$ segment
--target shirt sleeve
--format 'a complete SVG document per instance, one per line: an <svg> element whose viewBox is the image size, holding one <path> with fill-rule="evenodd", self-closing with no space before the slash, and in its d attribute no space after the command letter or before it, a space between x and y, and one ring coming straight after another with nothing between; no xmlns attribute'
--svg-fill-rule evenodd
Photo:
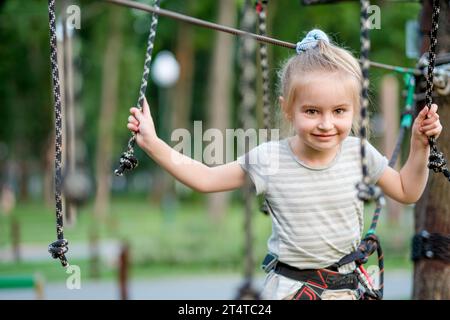
<svg viewBox="0 0 450 320"><path fill-rule="evenodd" d="M256 194L258 195L266 192L267 188L267 178L266 169L268 156L267 151L267 143L264 143L237 158L238 163L247 174L248 174L254 185Z"/></svg>
<svg viewBox="0 0 450 320"><path fill-rule="evenodd" d="M377 182L387 167L388 165L388 159L384 156L371 144L368 141L366 144L366 151L368 167L368 172L371 180L375 183Z"/></svg>

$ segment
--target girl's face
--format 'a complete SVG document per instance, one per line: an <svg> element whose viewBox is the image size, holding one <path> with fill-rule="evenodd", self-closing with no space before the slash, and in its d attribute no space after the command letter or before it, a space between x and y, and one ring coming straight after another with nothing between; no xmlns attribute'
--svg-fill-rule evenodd
<svg viewBox="0 0 450 320"><path fill-rule="evenodd" d="M287 118L291 122L300 141L307 150L320 152L334 150L349 134L351 130L355 109L355 82L352 78L343 76L338 73L315 72L310 74L304 79L293 79L291 84L293 92L292 102L288 103L284 98L280 97L280 102L284 113Z"/></svg>

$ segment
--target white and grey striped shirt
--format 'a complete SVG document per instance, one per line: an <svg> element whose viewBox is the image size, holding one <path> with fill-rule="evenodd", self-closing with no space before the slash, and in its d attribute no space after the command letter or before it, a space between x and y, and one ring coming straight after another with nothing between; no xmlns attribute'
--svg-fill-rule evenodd
<svg viewBox="0 0 450 320"><path fill-rule="evenodd" d="M355 185L361 180L360 153L360 138L349 136L342 142L339 152L330 164L322 168L311 168L297 158L289 146L288 139L263 143L250 151L249 153L238 158L238 162L251 178L257 194L263 193L271 206L272 234L268 241L268 250L278 256L280 261L301 269L319 269L331 265L356 248L360 241L364 225L364 204L357 198ZM371 144L367 143L366 151L370 178L375 183L380 177L388 165L388 160L377 151Z"/></svg>

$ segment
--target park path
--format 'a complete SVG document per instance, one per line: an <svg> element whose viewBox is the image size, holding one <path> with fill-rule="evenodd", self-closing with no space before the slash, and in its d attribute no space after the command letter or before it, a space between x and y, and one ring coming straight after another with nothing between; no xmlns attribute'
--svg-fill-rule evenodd
<svg viewBox="0 0 450 320"><path fill-rule="evenodd" d="M129 286L129 299L172 300L229 300L234 298L241 283L242 279L240 275L218 275L188 276L139 280L135 279L130 281ZM69 290L64 283L49 283L45 284L44 293L44 299L51 299L74 300L83 299L93 300L97 299L114 300L119 298L119 289L116 281L82 281L80 289ZM385 277L385 300L400 299L409 299L412 287L412 275L406 271L387 271ZM29 289L16 289L12 290L0 290L0 300L11 299L34 299L35 295L33 291ZM259 277L255 279L255 288L261 289L263 282L263 277Z"/></svg>
<svg viewBox="0 0 450 320"><path fill-rule="evenodd" d="M144 280L132 279L129 284L129 299L159 299L164 300L177 299L184 300L188 299L197 300L226 300L234 298L243 279L239 274L229 275L206 274L201 276L164 277ZM119 289L116 281L97 281L85 280L81 278L81 289L67 290L65 282L53 283L45 283L44 292L44 299L105 299L110 300L119 298ZM410 270L385 270L385 299L407 299L411 296L412 284L412 275ZM25 261L41 261L51 259L45 245L22 245L21 250L21 258ZM103 259L108 262L114 264L117 260L120 250L120 242L114 240L103 241L99 245L99 251ZM9 299L34 299L35 295L32 289L11 289L9 290L0 290L0 300ZM86 244L79 243L71 245L69 258L76 259L85 258L88 252ZM13 256L10 249L2 248L0 252L0 262L13 261ZM255 279L255 286L258 290L262 287L264 279L262 275Z"/></svg>

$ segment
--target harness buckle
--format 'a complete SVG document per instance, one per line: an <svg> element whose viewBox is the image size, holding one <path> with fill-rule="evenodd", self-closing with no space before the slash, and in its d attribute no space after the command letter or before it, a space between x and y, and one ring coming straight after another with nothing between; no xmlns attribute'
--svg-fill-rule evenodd
<svg viewBox="0 0 450 320"><path fill-rule="evenodd" d="M277 255L270 252L265 256L265 257L262 263L261 268L267 273L268 273L275 268L278 262L278 257Z"/></svg>

